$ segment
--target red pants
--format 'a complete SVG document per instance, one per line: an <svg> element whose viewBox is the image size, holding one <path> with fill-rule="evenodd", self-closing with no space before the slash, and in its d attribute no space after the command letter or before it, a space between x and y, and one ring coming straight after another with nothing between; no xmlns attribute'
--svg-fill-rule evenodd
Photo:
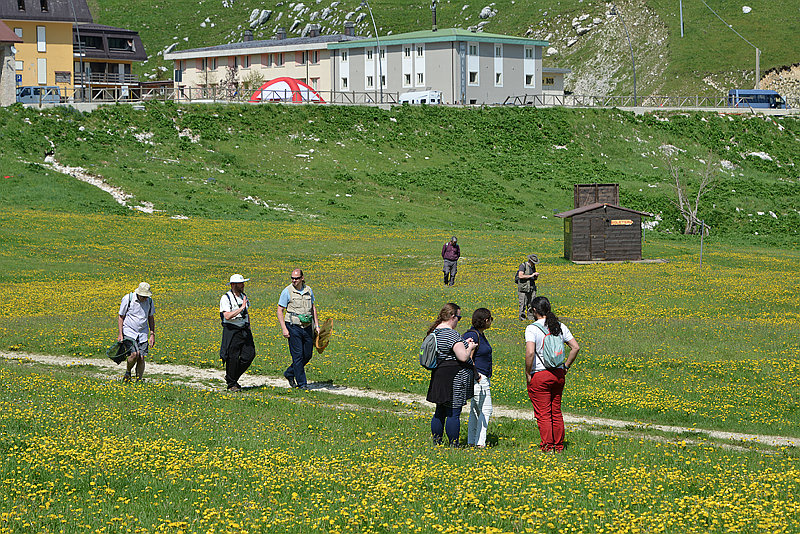
<svg viewBox="0 0 800 534"><path fill-rule="evenodd" d="M541 438L540 447L542 451L562 451L564 447L564 437L565 433L563 417L561 410L561 399L565 383L566 370L560 369L539 371L533 374L528 385L528 394L533 406Z"/></svg>

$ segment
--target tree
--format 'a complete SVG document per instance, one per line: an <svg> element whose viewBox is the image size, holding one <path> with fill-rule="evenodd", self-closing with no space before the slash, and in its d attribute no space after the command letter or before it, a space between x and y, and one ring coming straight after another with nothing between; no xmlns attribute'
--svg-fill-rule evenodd
<svg viewBox="0 0 800 534"><path fill-rule="evenodd" d="M685 222L684 234L690 235L697 234L702 230L707 236L709 228L698 214L700 207L701 198L712 188L715 180L714 171L716 167L710 151L705 161L699 160L706 165L699 177L695 192L691 191L690 181L685 170L678 163L678 153L683 151L672 145L663 144L660 148L669 173L674 183L673 186L676 192L677 200L673 202L679 210Z"/></svg>

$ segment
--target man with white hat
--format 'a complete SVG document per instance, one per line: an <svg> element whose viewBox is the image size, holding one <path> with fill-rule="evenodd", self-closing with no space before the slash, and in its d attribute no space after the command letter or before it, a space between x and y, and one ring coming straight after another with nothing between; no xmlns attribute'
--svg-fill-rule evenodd
<svg viewBox="0 0 800 534"><path fill-rule="evenodd" d="M127 369L123 379L127 382L131 381L133 367L136 367L137 382L142 380L145 364L145 358L149 351L155 344L155 332L154 307L150 283L142 282L134 292L125 295L122 299L118 315L118 341L129 340L132 344L132 350L127 359Z"/></svg>
<svg viewBox="0 0 800 534"><path fill-rule="evenodd" d="M255 347L250 327L249 302L244 290L244 283L250 280L237 273L230 277L230 284L231 290L222 296L220 302L220 316L222 323L222 341L220 351L220 357L225 364L225 379L228 391L235 392L242 391L238 380L248 369L255 357Z"/></svg>
<svg viewBox="0 0 800 534"><path fill-rule="evenodd" d="M534 318L529 315L531 308L531 304L537 293L536 281L539 275L536 266L539 262L537 254L530 254L526 262L519 266L516 278L518 288L519 310L519 318L522 322Z"/></svg>

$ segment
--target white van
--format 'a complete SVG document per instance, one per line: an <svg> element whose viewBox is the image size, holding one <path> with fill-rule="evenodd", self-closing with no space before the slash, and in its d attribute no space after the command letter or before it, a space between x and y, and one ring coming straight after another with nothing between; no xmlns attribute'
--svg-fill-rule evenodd
<svg viewBox="0 0 800 534"><path fill-rule="evenodd" d="M60 87L56 86L23 86L16 88L16 101L20 103L35 104L41 104L45 103L50 104L59 103L61 99Z"/></svg>
<svg viewBox="0 0 800 534"><path fill-rule="evenodd" d="M429 90L427 91L407 92L400 96L399 101L400 104L441 104L441 91Z"/></svg>

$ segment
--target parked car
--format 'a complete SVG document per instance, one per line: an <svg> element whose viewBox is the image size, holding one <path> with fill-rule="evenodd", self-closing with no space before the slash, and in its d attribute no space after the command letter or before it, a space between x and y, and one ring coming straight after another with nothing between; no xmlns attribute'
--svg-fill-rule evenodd
<svg viewBox="0 0 800 534"><path fill-rule="evenodd" d="M59 86L23 86L16 89L16 101L20 103L32 104L51 103L61 103L61 91Z"/></svg>
<svg viewBox="0 0 800 534"><path fill-rule="evenodd" d="M400 104L408 103L409 104L441 104L441 91L428 90L428 91L407 92L400 96L399 101Z"/></svg>

